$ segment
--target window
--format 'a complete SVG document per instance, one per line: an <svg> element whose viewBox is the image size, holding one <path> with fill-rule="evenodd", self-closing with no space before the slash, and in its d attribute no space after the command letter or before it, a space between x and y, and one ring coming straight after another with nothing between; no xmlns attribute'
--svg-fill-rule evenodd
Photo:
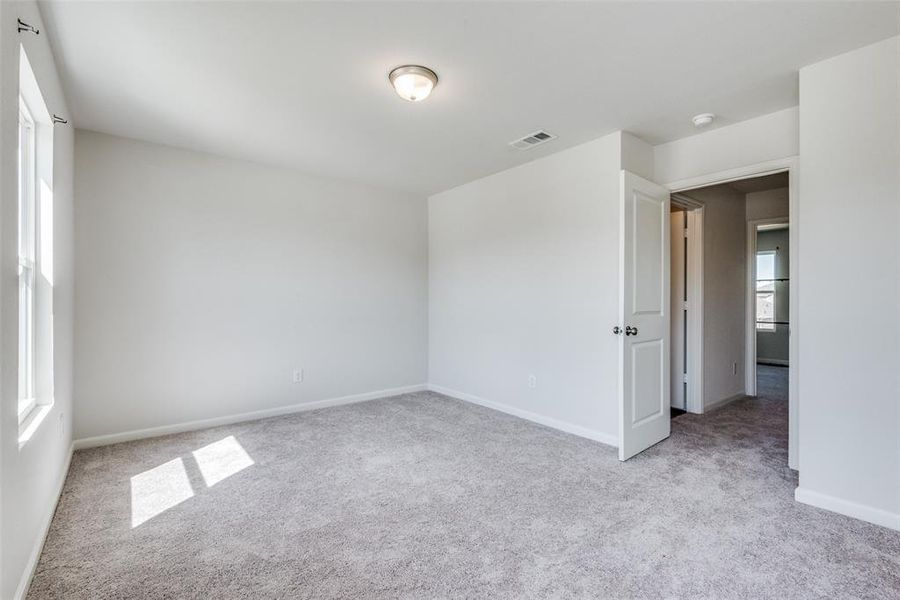
<svg viewBox="0 0 900 600"><path fill-rule="evenodd" d="M22 97L19 101L18 144L18 272L19 312L18 319L19 331L18 350L19 362L18 385L18 418L20 425L36 406L35 381L35 241L36 237L35 212L35 124L27 105Z"/></svg>
<svg viewBox="0 0 900 600"><path fill-rule="evenodd" d="M776 276L775 271L776 251L761 251L757 253L756 266L756 327L758 331L774 331L776 327L775 319L776 309L776 294L775 290Z"/></svg>
<svg viewBox="0 0 900 600"><path fill-rule="evenodd" d="M53 122L23 46L20 45L17 145L18 173L17 213L18 361L17 387L18 439L20 447L29 441L49 413L54 401L53 344Z"/></svg>

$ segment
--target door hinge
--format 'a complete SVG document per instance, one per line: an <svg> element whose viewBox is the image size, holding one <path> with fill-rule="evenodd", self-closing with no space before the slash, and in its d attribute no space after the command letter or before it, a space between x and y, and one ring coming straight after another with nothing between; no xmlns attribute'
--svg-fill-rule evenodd
<svg viewBox="0 0 900 600"><path fill-rule="evenodd" d="M688 230L686 227L683 231L683 234L684 238L688 238L689 237Z"/></svg>
<svg viewBox="0 0 900 600"><path fill-rule="evenodd" d="M685 301L683 303L683 308L684 310L688 310L688 303L689 302Z"/></svg>
<svg viewBox="0 0 900 600"><path fill-rule="evenodd" d="M688 383L688 375L687 373L683 373L683 383Z"/></svg>

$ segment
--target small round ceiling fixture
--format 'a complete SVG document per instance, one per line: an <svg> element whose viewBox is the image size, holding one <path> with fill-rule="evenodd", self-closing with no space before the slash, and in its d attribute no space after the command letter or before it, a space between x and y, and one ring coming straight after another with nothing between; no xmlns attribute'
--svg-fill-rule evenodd
<svg viewBox="0 0 900 600"><path fill-rule="evenodd" d="M427 98L438 81L436 73L427 67L416 65L405 65L396 68L390 72L389 79L397 94L405 100L412 102L418 102Z"/></svg>
<svg viewBox="0 0 900 600"><path fill-rule="evenodd" d="M703 128L709 125L714 121L715 115L711 113L703 113L697 115L692 118L693 125L697 128Z"/></svg>

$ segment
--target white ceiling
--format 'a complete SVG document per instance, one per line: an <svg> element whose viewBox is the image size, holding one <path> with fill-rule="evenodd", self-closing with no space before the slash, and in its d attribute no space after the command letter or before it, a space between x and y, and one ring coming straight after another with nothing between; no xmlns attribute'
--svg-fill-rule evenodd
<svg viewBox="0 0 900 600"><path fill-rule="evenodd" d="M73 118L78 127L266 163L393 188L430 194L624 128L655 144L693 134L690 116L707 111L718 114L717 127L798 104L798 67L900 33L898 4L878 3L465 3L66 2L41 2L41 10L61 69ZM437 71L441 81L429 100L414 105L400 100L389 86L386 75L395 65L420 63ZM559 139L528 151L512 150L506 143L541 128L559 135Z"/></svg>

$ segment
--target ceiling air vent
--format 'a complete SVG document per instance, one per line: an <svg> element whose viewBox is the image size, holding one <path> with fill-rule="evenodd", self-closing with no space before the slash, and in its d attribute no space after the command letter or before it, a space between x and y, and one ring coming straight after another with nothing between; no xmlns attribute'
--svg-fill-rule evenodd
<svg viewBox="0 0 900 600"><path fill-rule="evenodd" d="M509 143L509 145L515 148L523 150L531 148L557 138L557 136L548 132L543 130L539 130L524 137Z"/></svg>

